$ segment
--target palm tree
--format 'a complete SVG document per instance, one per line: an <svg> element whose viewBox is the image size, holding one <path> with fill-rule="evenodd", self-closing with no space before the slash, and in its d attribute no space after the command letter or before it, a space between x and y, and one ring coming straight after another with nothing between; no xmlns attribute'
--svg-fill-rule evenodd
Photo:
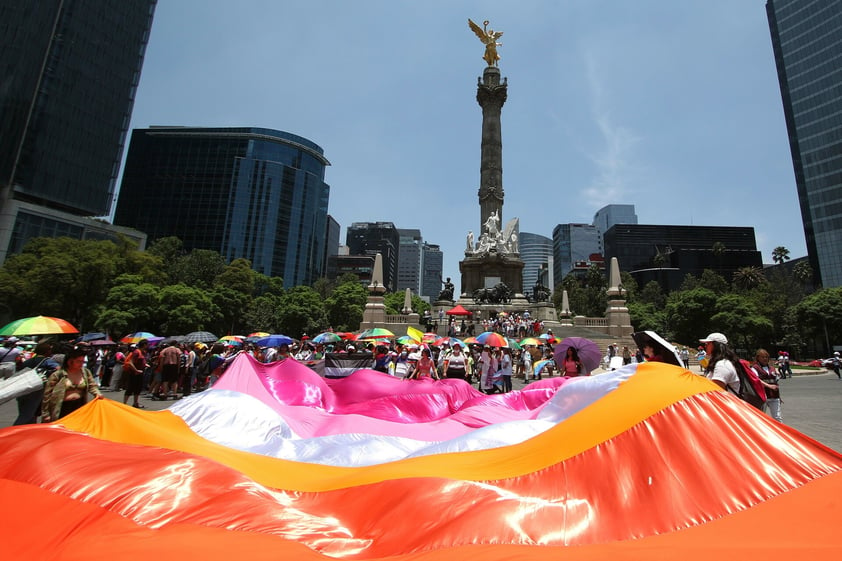
<svg viewBox="0 0 842 561"><path fill-rule="evenodd" d="M758 287L766 280L761 269L755 266L749 266L738 269L733 276L733 283L738 287L744 290L749 290Z"/></svg>
<svg viewBox="0 0 842 561"><path fill-rule="evenodd" d="M789 255L790 251L783 246L778 246L773 249L772 256L774 262L779 265L790 259Z"/></svg>
<svg viewBox="0 0 842 561"><path fill-rule="evenodd" d="M811 267L808 262L804 261L796 264L793 270L793 275L796 279L802 283L806 283L810 281L813 275L813 271Z"/></svg>

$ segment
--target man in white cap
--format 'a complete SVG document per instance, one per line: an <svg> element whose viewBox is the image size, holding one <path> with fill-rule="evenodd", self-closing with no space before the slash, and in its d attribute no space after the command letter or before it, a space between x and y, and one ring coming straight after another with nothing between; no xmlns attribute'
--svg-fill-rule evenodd
<svg viewBox="0 0 842 561"><path fill-rule="evenodd" d="M740 381L735 368L734 363L738 360L736 356L728 346L728 341L724 334L716 332L698 341L704 344L708 363L707 367L705 371L705 376L724 389L730 389L735 393L739 393L740 387Z"/></svg>

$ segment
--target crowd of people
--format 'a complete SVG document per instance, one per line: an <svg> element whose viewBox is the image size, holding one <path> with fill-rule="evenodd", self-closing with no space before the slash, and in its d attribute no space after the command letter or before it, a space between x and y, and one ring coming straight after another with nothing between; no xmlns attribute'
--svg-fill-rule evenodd
<svg viewBox="0 0 842 561"><path fill-rule="evenodd" d="M403 344L394 340L346 341L330 344L318 344L305 340L264 348L250 343L180 343L175 341L152 346L145 338L134 345L99 345L88 343L55 343L45 339L27 348L19 347L16 337L7 338L0 348L0 365L37 369L47 380L42 388L17 398L19 413L14 425L55 421L74 411L90 400L102 397L103 392L123 392L123 402L142 409L141 396L159 400L179 399L212 386L238 354L245 353L264 364L288 359L309 363L323 359L326 353L370 353L374 369L400 378L436 380L443 378L454 378L477 384L477 390L488 394L511 392L513 376L527 382L556 374L567 377L589 375L575 348L568 348L560 363L553 359L553 335L549 330L542 345L527 345L521 349L464 343L453 335L433 344ZM700 341L697 357L703 374L726 391L740 394L739 360L722 333L713 333ZM767 414L782 422L782 412L779 380L792 376L789 354L781 351L774 362L769 352L761 348L756 351L750 366L762 383ZM524 337L540 334L544 325L518 314L511 314L481 322L482 329ZM605 359L606 365L621 357L624 365L632 362L663 361L662 349L648 342L633 352L626 346L609 345ZM683 347L679 359L689 370L689 350ZM833 371L841 378L839 352L834 354Z"/></svg>

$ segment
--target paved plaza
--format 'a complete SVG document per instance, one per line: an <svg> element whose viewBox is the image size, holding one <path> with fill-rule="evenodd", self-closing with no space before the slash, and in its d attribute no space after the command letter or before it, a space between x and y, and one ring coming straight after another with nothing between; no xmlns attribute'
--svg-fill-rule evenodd
<svg viewBox="0 0 842 561"><path fill-rule="evenodd" d="M842 453L842 382L831 372L808 373L796 371L795 377L781 381L782 411L784 422L812 438L841 453ZM17 403L13 401L0 405L0 427L6 427L12 424L17 415ZM141 397L141 404L148 410L157 411L170 407L175 401L156 401ZM105 392L107 398L122 401L123 393ZM515 379L513 385L516 390L525 387L522 380Z"/></svg>

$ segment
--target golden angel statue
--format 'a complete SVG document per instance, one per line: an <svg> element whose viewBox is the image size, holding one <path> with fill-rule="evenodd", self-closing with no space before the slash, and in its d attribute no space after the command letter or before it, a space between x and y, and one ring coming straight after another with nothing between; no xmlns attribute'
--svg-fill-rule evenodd
<svg viewBox="0 0 842 561"><path fill-rule="evenodd" d="M482 28L470 19L468 19L469 26L479 38L486 46L483 58L489 66L497 66L497 62L500 58L497 52L497 47L503 44L496 41L503 35L502 31L495 31L487 27L490 21L485 20Z"/></svg>

